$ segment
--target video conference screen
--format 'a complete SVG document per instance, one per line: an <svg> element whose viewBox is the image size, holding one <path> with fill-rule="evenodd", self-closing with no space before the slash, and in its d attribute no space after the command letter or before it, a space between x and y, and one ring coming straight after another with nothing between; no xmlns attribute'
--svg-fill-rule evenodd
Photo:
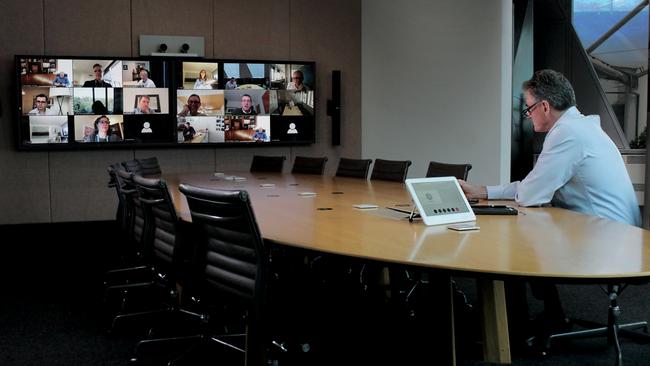
<svg viewBox="0 0 650 366"><path fill-rule="evenodd" d="M313 62L296 63L205 60L190 60L174 58L130 59L16 56L16 69L18 77L19 149L48 149L130 147L145 145L182 146L186 144L302 144L315 142L315 115L314 104L315 66Z"/></svg>

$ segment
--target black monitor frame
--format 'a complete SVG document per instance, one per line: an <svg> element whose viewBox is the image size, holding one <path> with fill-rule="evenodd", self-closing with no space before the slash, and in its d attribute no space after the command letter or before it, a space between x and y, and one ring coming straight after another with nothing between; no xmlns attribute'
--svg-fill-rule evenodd
<svg viewBox="0 0 650 366"><path fill-rule="evenodd" d="M224 142L186 143L178 143L176 133L178 120L176 115L177 90L182 87L183 82L176 79L183 62L218 63L218 84L217 89L225 92L225 76L224 65L235 63L241 64L288 65L306 65L311 69L312 91L317 84L315 61L304 61L236 59L215 59L187 57L128 57L94 56L27 55L21 54L14 57L15 69L15 82L13 108L13 123L14 137L19 151L54 151L87 150L134 149L161 148L207 148L281 146L308 145L316 142L316 127L317 113L315 92L311 94L313 108L311 116L304 116L310 123L311 131L306 134L303 140L285 141L270 141L261 143L228 141ZM30 143L29 126L29 117L23 115L22 106L21 59L93 60L104 60L152 62L159 63L164 70L154 70L158 80L150 78L156 82L156 87L168 89L168 98L169 114L165 114L167 127L170 132L168 141L162 142L126 141L105 143L83 143L70 140L66 143ZM74 115L69 115L66 128L61 128L61 133L66 130L68 139L74 139ZM266 91L279 90L273 87L273 83L269 82ZM126 108L119 114L123 116L128 115ZM72 89L73 75L68 75ZM148 94L144 91L138 94Z"/></svg>

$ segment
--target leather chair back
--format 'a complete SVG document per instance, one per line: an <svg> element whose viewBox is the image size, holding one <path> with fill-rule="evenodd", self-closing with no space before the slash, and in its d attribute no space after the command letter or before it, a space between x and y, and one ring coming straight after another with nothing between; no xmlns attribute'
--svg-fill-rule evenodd
<svg viewBox="0 0 650 366"><path fill-rule="evenodd" d="M292 170L292 174L302 174L323 175L324 173L325 166L328 160L328 157L312 157L296 156Z"/></svg>
<svg viewBox="0 0 650 366"><path fill-rule="evenodd" d="M336 176L341 177L349 177L356 178L367 179L368 174L372 159L356 159L340 158L338 168L337 166Z"/></svg>
<svg viewBox="0 0 650 366"><path fill-rule="evenodd" d="M371 180L380 180L402 182L405 180L410 166L413 163L409 160L403 161L386 160L380 159L375 159L375 161L371 177Z"/></svg>

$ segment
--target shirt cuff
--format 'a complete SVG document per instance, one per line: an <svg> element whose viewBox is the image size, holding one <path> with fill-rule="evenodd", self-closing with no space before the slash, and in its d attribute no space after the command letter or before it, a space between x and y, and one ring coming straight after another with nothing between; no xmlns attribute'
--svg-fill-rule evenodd
<svg viewBox="0 0 650 366"><path fill-rule="evenodd" d="M506 185L496 186L486 186L487 193L488 199L492 199L499 200L499 199L506 200L513 200L515 197L517 189L517 182L514 182Z"/></svg>

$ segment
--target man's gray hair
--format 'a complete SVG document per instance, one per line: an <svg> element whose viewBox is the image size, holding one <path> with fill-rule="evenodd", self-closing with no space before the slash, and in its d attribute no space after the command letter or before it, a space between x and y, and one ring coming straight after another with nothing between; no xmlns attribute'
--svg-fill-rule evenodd
<svg viewBox="0 0 650 366"><path fill-rule="evenodd" d="M530 80L525 81L522 86L523 90L529 92L537 101L546 100L555 110L563 111L575 105L576 103L575 94L572 86L565 76L558 72L550 69L540 70L535 72Z"/></svg>

